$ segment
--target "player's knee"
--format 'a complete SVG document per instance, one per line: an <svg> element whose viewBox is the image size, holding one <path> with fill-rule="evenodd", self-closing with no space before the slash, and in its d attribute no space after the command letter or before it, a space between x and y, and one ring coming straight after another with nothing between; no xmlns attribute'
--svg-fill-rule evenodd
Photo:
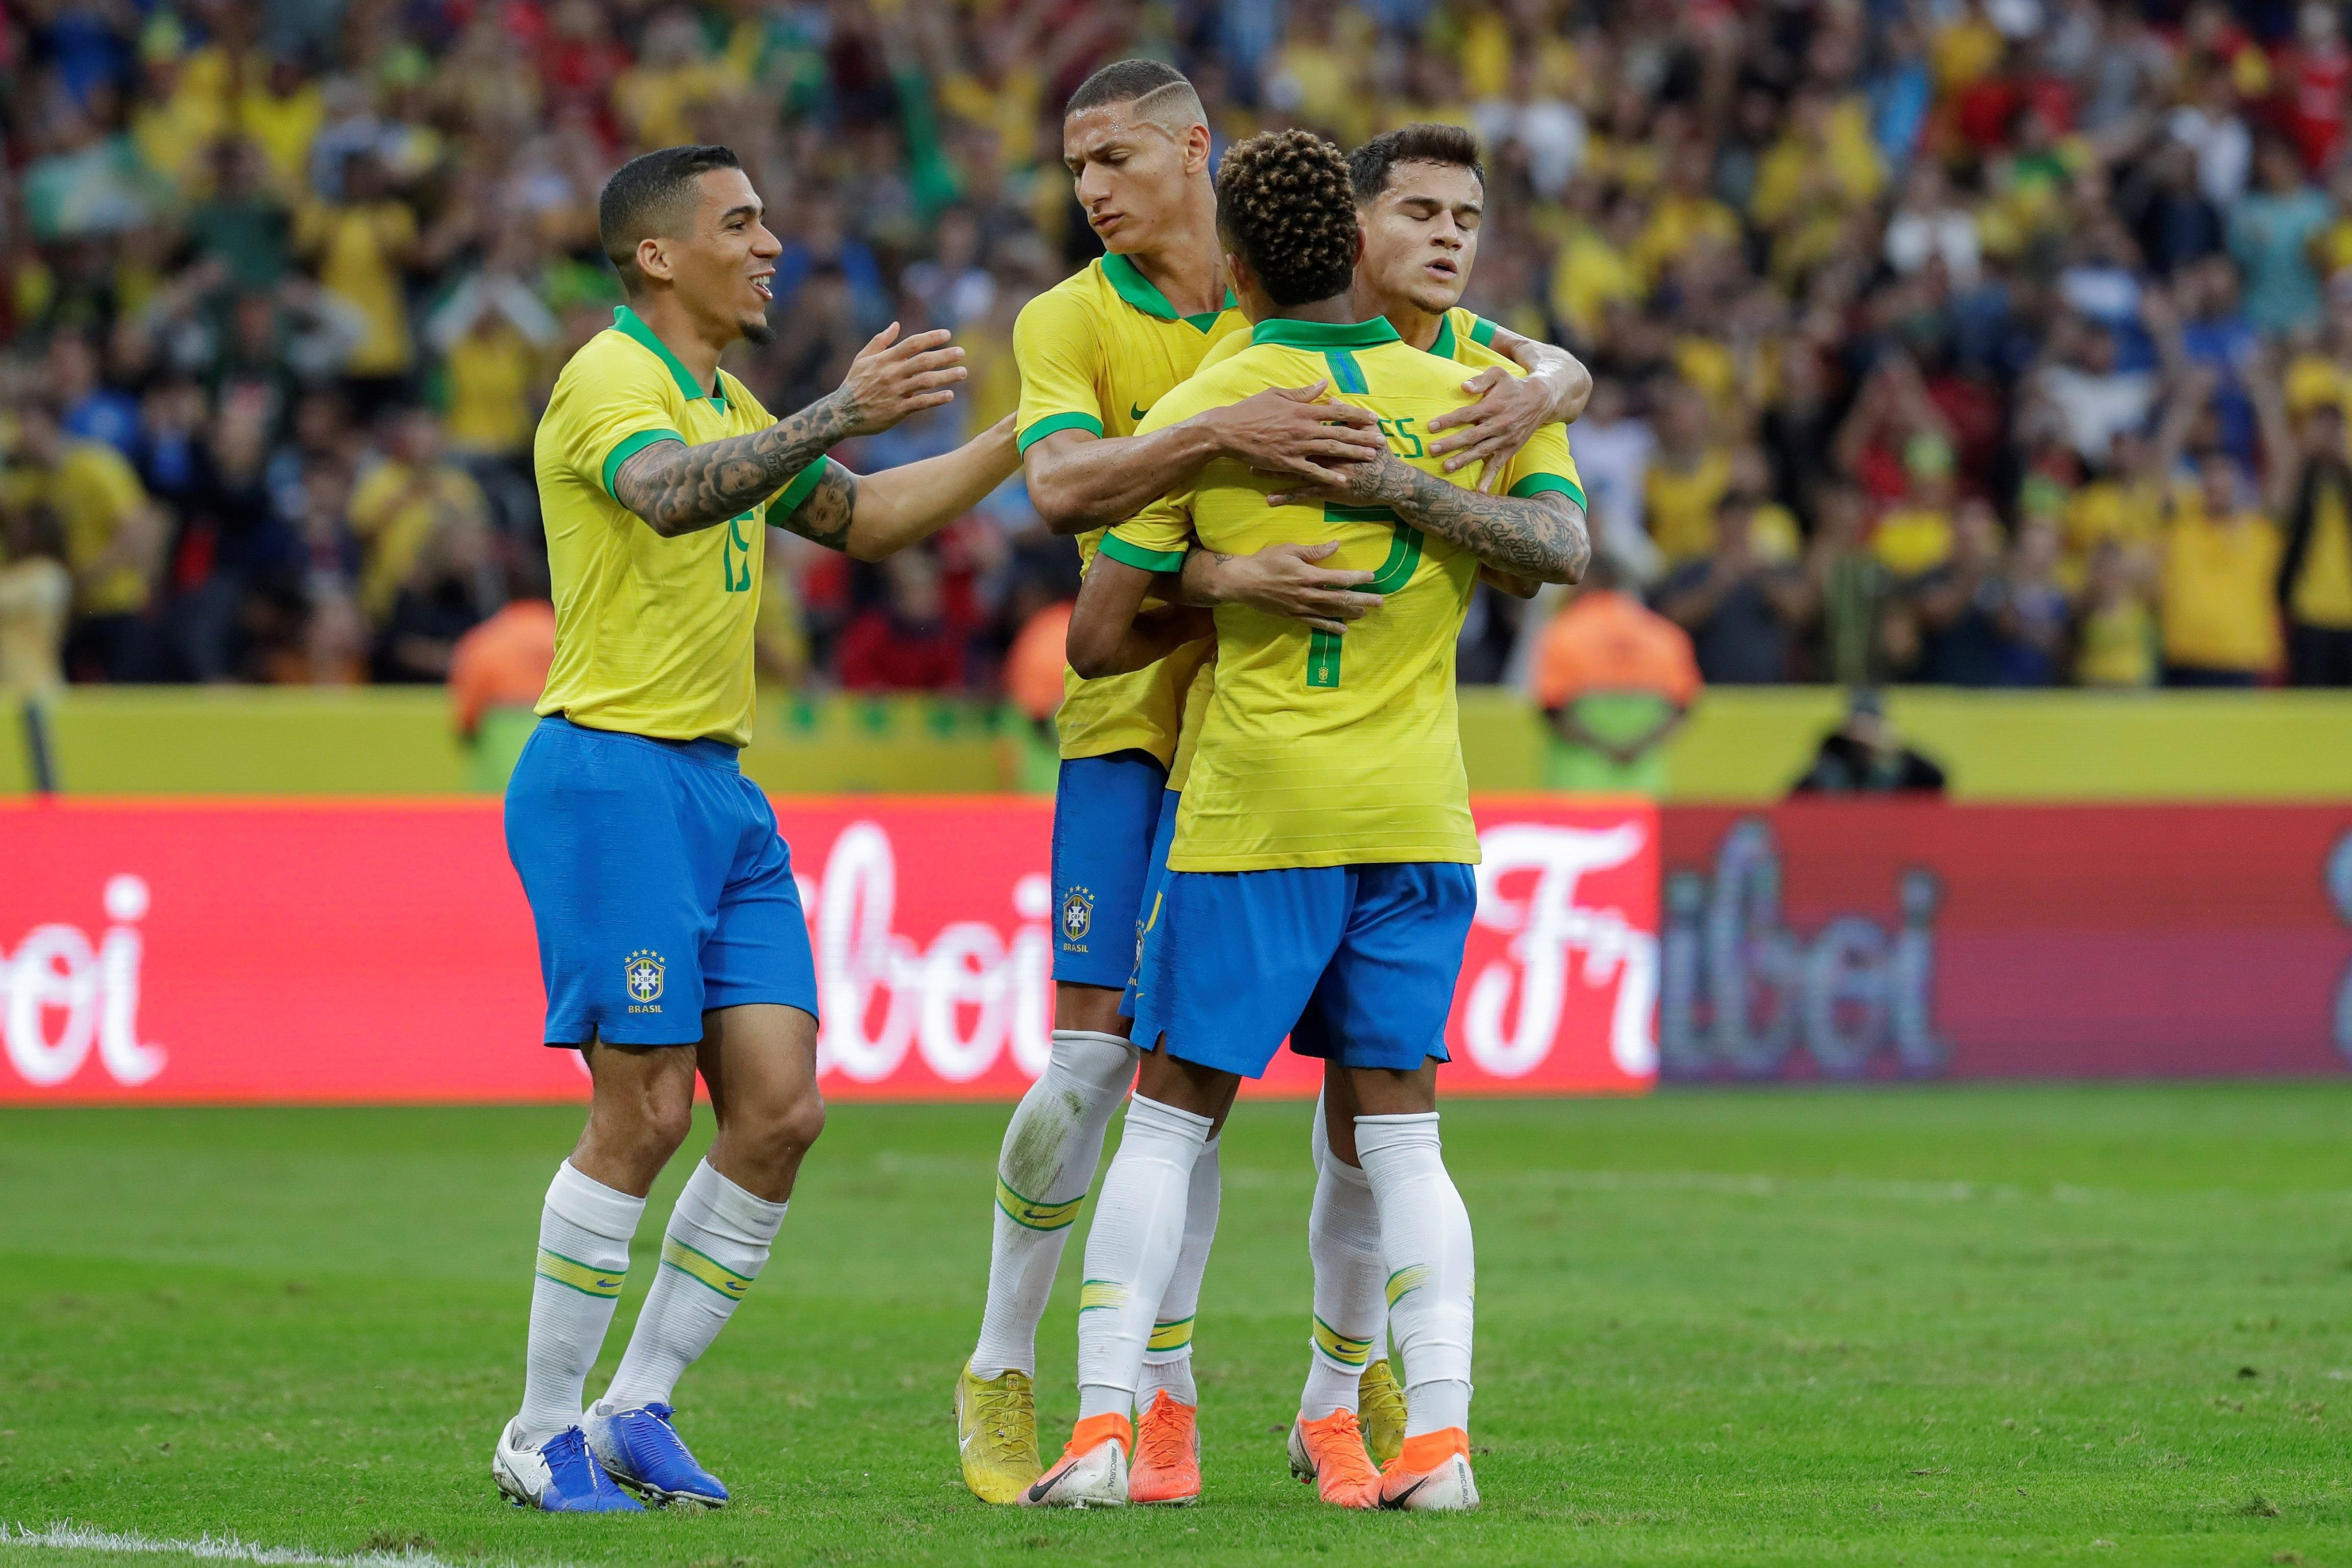
<svg viewBox="0 0 2352 1568"><path fill-rule="evenodd" d="M784 1167L796 1165L823 1133L826 1112L821 1096L814 1090L742 1116L724 1132L729 1140L746 1158L764 1166Z"/></svg>

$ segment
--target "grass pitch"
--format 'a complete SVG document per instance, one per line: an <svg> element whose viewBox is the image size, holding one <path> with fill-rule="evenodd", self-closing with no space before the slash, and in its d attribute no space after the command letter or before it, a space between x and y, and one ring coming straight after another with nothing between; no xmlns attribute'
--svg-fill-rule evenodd
<svg viewBox="0 0 2352 1568"><path fill-rule="evenodd" d="M54 1111L0 1114L0 1524L38 1531L66 1522L168 1542L222 1537L334 1556L384 1550L514 1564L1036 1563L1056 1562L1479 1563L2352 1563L2352 1084L1669 1093L1646 1102L1454 1104L1446 1151L1477 1227L1482 1268L1475 1441L1486 1511L1459 1519L1335 1513L1286 1477L1281 1442L1307 1355L1305 1106L1244 1106L1223 1143L1226 1198L1198 1333L1207 1492L1199 1509L1066 1514L984 1508L959 1486L947 1396L982 1300L992 1161L1004 1108L836 1108L768 1271L714 1351L681 1385L682 1430L740 1500L725 1513L580 1521L526 1515L498 1501L486 1466L495 1431L517 1402L539 1195L579 1124L572 1110ZM1049 1452L1073 1415L1075 1256L1042 1333L1041 1401ZM651 1207L597 1389L646 1290L681 1159ZM171 1560L0 1543L4 1566Z"/></svg>

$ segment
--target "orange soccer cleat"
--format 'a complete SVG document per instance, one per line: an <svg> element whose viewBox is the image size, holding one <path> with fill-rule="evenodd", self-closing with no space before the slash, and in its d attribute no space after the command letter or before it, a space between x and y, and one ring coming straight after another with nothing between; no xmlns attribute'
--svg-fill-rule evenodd
<svg viewBox="0 0 2352 1568"><path fill-rule="evenodd" d="M1469 1464L1466 1430L1455 1427L1404 1438L1402 1454L1382 1471L1378 1506L1387 1509L1420 1511L1465 1511L1477 1508L1480 1500Z"/></svg>
<svg viewBox="0 0 2352 1568"><path fill-rule="evenodd" d="M1129 1479L1129 1499L1136 1504L1186 1505L1197 1502L1202 1490L1196 1407L1179 1402L1164 1388L1159 1390L1139 1423L1136 1454Z"/></svg>
<svg viewBox="0 0 2352 1568"><path fill-rule="evenodd" d="M1079 1421L1060 1458L1020 1496L1024 1505L1077 1508L1124 1506L1129 1500L1129 1451L1134 1437L1128 1417L1112 1413Z"/></svg>
<svg viewBox="0 0 2352 1568"><path fill-rule="evenodd" d="M1315 1482L1320 1500L1337 1506L1369 1510L1381 1506L1381 1474L1371 1463L1356 1413L1342 1409L1317 1420L1295 1419L1288 1441L1290 1469L1297 1480Z"/></svg>

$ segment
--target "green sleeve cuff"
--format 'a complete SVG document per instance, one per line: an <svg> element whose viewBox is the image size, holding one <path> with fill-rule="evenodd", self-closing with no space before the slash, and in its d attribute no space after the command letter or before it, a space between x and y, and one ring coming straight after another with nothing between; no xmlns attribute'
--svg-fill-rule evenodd
<svg viewBox="0 0 2352 1568"><path fill-rule="evenodd" d="M1098 547L1099 553L1129 566L1154 573L1178 571L1182 569L1188 551L1181 549L1171 551L1155 551L1125 539L1115 533L1105 534Z"/></svg>
<svg viewBox="0 0 2352 1568"><path fill-rule="evenodd" d="M1491 347L1498 327L1496 322L1480 317L1473 317L1474 323L1470 334L1471 341L1482 347Z"/></svg>
<svg viewBox="0 0 2352 1568"><path fill-rule="evenodd" d="M1538 473L1527 476L1513 485L1508 493L1514 498L1528 498L1538 494L1549 492L1566 494L1581 508L1589 509L1585 494L1578 484L1562 476L1548 473Z"/></svg>
<svg viewBox="0 0 2352 1568"><path fill-rule="evenodd" d="M621 465L647 446L664 442L684 443L684 437L675 431L665 429L653 429L635 433L618 443L606 456L602 470L603 484L608 495L613 494L613 485Z"/></svg>
<svg viewBox="0 0 2352 1568"><path fill-rule="evenodd" d="M768 523L781 526L810 495L823 477L830 459L822 457L804 467L771 502L762 517Z"/></svg>
<svg viewBox="0 0 2352 1568"><path fill-rule="evenodd" d="M1077 412L1068 412L1045 417L1021 431L1017 437L1017 450L1024 455L1031 445L1049 435L1066 430L1083 430L1098 438L1103 434L1102 422L1094 415Z"/></svg>

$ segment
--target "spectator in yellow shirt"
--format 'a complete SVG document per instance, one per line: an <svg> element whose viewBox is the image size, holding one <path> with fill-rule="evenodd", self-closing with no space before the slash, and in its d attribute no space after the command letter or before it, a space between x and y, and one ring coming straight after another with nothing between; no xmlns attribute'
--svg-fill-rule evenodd
<svg viewBox="0 0 2352 1568"><path fill-rule="evenodd" d="M2345 419L2336 394L2312 398L2293 423L2284 408L2280 387L2264 375L2254 397L2267 452L2278 454L2273 465L2271 507L2284 524L2275 599L2286 620L2286 650L2290 678L2297 686L2352 686L2352 464L2347 461Z"/></svg>
<svg viewBox="0 0 2352 1568"><path fill-rule="evenodd" d="M320 285L356 308L365 319L367 329L344 363L344 370L362 415L379 410L403 394L414 361L403 275L417 247L419 234L414 210L394 193L380 160L372 152L353 152L343 161L343 200L308 208L298 225L298 247L316 261Z"/></svg>
<svg viewBox="0 0 2352 1568"><path fill-rule="evenodd" d="M2160 617L2167 684L2177 686L2253 686L2277 667L2281 651L2274 591L2283 549L2277 530L2264 515L2244 504L2241 469L2225 453L2214 451L2202 457L2197 486L2173 497L2165 534L2160 584Z"/></svg>
<svg viewBox="0 0 2352 1568"><path fill-rule="evenodd" d="M148 642L142 628L165 538L164 522L130 465L110 445L66 438L54 408L36 401L19 408L17 443L4 481L5 501L12 508L46 507L55 517L63 535L64 559L73 574L76 622L71 657L87 663L108 680L131 680L148 673Z"/></svg>
<svg viewBox="0 0 2352 1568"><path fill-rule="evenodd" d="M2075 632L2074 679L2081 686L2141 689L2155 685L2158 674L2157 623L2127 547L2113 537L2102 538L2091 550L2086 566L2086 580Z"/></svg>
<svg viewBox="0 0 2352 1568"><path fill-rule="evenodd" d="M1738 214L1710 193L1714 162L1708 142L1694 137L1675 149L1668 159L1664 187L1651 206L1649 217L1634 247L1633 260L1647 283L1654 287L1664 268L1703 243L1736 250L1742 237Z"/></svg>
<svg viewBox="0 0 2352 1568"><path fill-rule="evenodd" d="M8 507L0 511L0 695L17 696L47 694L64 685L63 652L73 592L72 576L66 565L55 519L44 507Z"/></svg>
<svg viewBox="0 0 2352 1568"><path fill-rule="evenodd" d="M1659 444L1653 455L1644 479L1644 514L1659 553L1668 570L1709 553L1716 542L1717 504L1731 484L1730 455L1712 441L1711 421L1704 394L1686 385L1677 384L1666 392L1656 424Z"/></svg>
<svg viewBox="0 0 2352 1568"><path fill-rule="evenodd" d="M359 603L371 624L383 626L423 552L438 533L455 528L484 527L488 514L485 497L471 476L442 455L440 423L430 411L408 408L394 415L388 432L388 456L359 481L351 503L351 529L362 545Z"/></svg>

